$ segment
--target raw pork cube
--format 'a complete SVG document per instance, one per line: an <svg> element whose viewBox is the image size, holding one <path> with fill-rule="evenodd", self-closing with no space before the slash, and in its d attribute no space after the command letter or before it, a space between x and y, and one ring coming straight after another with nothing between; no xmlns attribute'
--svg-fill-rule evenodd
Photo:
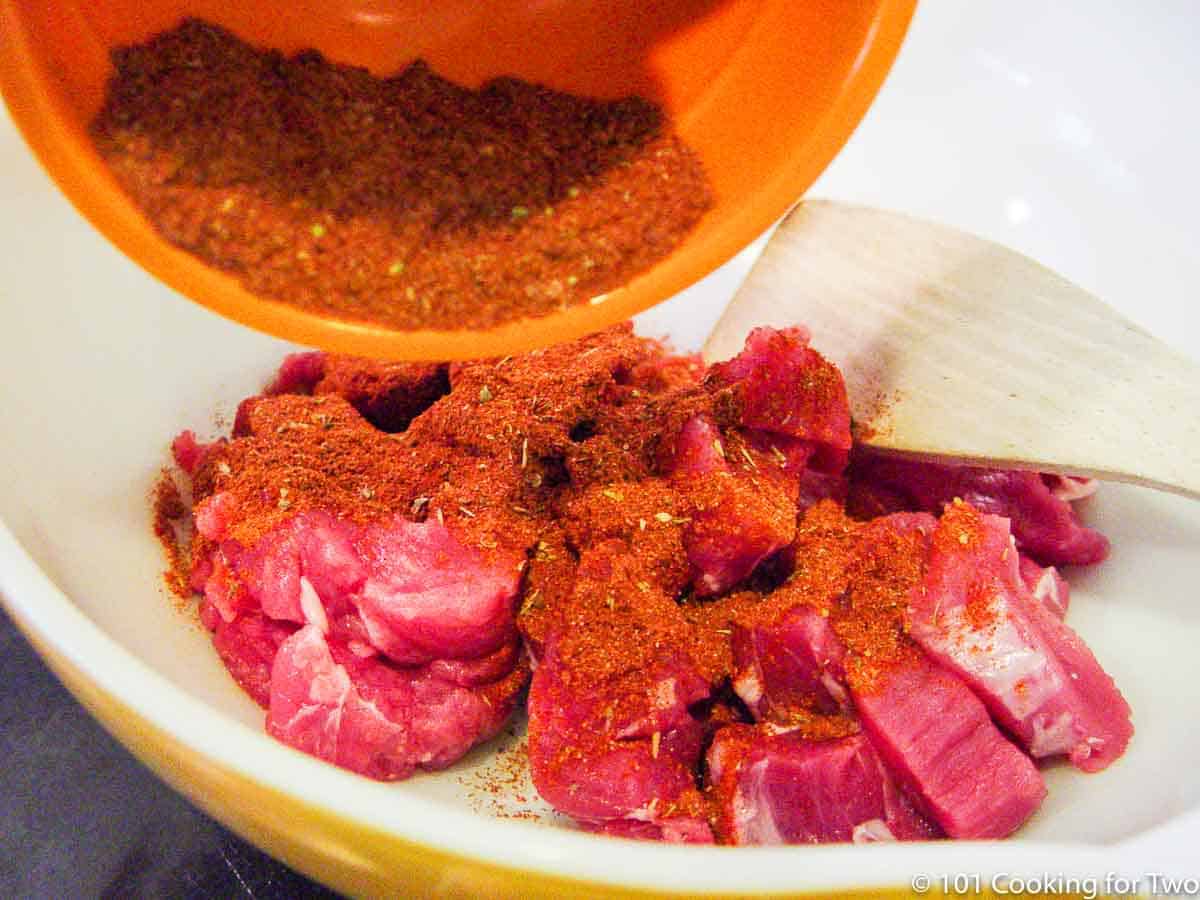
<svg viewBox="0 0 1200 900"><path fill-rule="evenodd" d="M237 557L236 570L250 597L273 619L316 624L328 632L325 605L333 606L335 615L345 605L345 597L360 588L368 574L353 545L356 532L353 526L324 512L314 511L299 514L287 520L262 537L254 546ZM209 504L223 495L214 495Z"/></svg>
<svg viewBox="0 0 1200 900"><path fill-rule="evenodd" d="M723 447L721 432L708 416L700 414L689 418L680 429L669 457L665 462L664 468L673 478L686 480L729 471Z"/></svg>
<svg viewBox="0 0 1200 900"><path fill-rule="evenodd" d="M449 392L448 366L444 364L404 362L386 362L338 354L311 351L287 355L274 377L261 394L246 398L239 406L232 431L235 437L250 434L250 411L262 398L287 394L335 394L345 399L370 423L380 430L391 433L403 431L414 418Z"/></svg>
<svg viewBox="0 0 1200 900"><path fill-rule="evenodd" d="M860 734L834 740L811 741L789 732L777 733L769 726L728 725L718 732L708 752L709 779L718 803L718 831L734 844L788 844L923 839L937 836L937 829L918 814L901 794L865 736Z"/></svg>
<svg viewBox="0 0 1200 900"><path fill-rule="evenodd" d="M692 568L694 589L697 596L711 596L724 592L751 574L757 566L775 552L791 543L795 536L796 504L762 481L738 473L714 479L695 493L697 508L684 533L684 548Z"/></svg>
<svg viewBox="0 0 1200 900"><path fill-rule="evenodd" d="M843 664L845 652L828 619L807 605L798 604L773 623L752 626L734 625L732 639L735 670L733 685L735 691L758 721L769 719L786 723L789 711L799 709L831 713L849 708L849 697L844 686L845 674Z"/></svg>
<svg viewBox="0 0 1200 900"><path fill-rule="evenodd" d="M501 557L486 560L480 552L461 543L446 526L434 520L418 524L396 516L361 529L320 510L298 514L275 527L246 551L231 541L222 541L206 562L203 589L208 600L228 622L242 609L257 609L279 621L314 624L328 634L332 622L354 612L360 617L365 639L378 650L402 665L422 665L437 659L469 659L490 654L515 638L514 605L520 577L516 564ZM222 532L208 522L224 509L225 494L216 494L197 509L198 529L217 539Z"/></svg>
<svg viewBox="0 0 1200 900"><path fill-rule="evenodd" d="M916 655L909 663L885 672L873 691L853 693L863 729L918 809L952 838L1002 838L1012 833L1038 808L1046 792L1042 777L1030 759L997 730L983 705L960 679L933 663Z"/></svg>
<svg viewBox="0 0 1200 900"><path fill-rule="evenodd" d="M555 640L548 641L530 687L528 702L530 771L539 794L551 805L594 830L630 836L706 842L713 839L700 805L694 774L701 754L702 724L687 711L690 705L708 696L709 687L686 661L678 658L662 660L649 675L653 687L642 696L622 698L595 686L582 686L579 677L559 660ZM639 712L614 720L613 711L633 700Z"/></svg>
<svg viewBox="0 0 1200 900"><path fill-rule="evenodd" d="M218 616L214 624L213 643L222 661L233 678L264 709L269 705L272 667L279 647L296 631L296 626L286 623L277 623L259 613L238 615L234 620L227 622Z"/></svg>
<svg viewBox="0 0 1200 900"><path fill-rule="evenodd" d="M460 543L446 526L434 520L416 524L397 517L388 522L367 526L358 537L355 546L369 573L359 590L351 598L365 625L371 644L396 662L406 665L424 664L439 658L464 659L487 655L515 637L514 604L519 584L517 562L489 562L477 551Z"/></svg>
<svg viewBox="0 0 1200 900"><path fill-rule="evenodd" d="M964 465L951 465L905 460L865 451L856 451L851 470L851 502L863 513L877 515L902 509L917 509L935 513L958 497L981 511L1009 518L1018 548L1045 565L1090 564L1101 562L1107 555L1110 544L1101 533L1081 525L1071 505L1048 485L1044 477L1035 472L998 470Z"/></svg>
<svg viewBox="0 0 1200 900"><path fill-rule="evenodd" d="M451 764L475 745L495 735L512 712L528 672L517 665L502 679L472 688L445 679L430 668L398 668L375 657L363 658L336 644L330 645L318 627L308 624L280 645L271 672L267 732L290 746L379 781L407 778L416 768L435 769Z"/></svg>
<svg viewBox="0 0 1200 900"><path fill-rule="evenodd" d="M221 439L206 443L198 441L194 432L190 430L184 430L175 437L171 445L172 453L176 463L187 475L192 476L200 469L211 449L224 441Z"/></svg>
<svg viewBox="0 0 1200 900"><path fill-rule="evenodd" d="M699 597L720 594L750 575L763 560L793 540L796 515L795 495L800 473L773 472L773 479L758 478L729 466L721 432L706 415L697 415L684 422L665 466L674 483L696 508L684 532L684 548L691 567L694 590Z"/></svg>
<svg viewBox="0 0 1200 900"><path fill-rule="evenodd" d="M774 329L757 327L748 335L743 351L733 359L710 367L706 381L711 390L730 390L739 423L745 427L806 440L814 445L815 451L808 465L819 471L837 473L843 468L851 445L849 406L843 379L836 368L808 345L809 333L803 328Z"/></svg>
<svg viewBox="0 0 1200 900"><path fill-rule="evenodd" d="M854 528L835 567L842 577L816 587L794 578L777 589L768 600L783 610L772 619L762 617L749 623L733 623L732 643L734 666L733 688L758 721L767 719L788 724L794 711L826 713L850 712L850 704L846 686L846 651L828 615L830 608L839 604L844 593L855 590L850 572L859 570L871 572L869 561L893 547L895 539L913 536L911 552L923 554L937 522L927 513L897 513ZM797 555L811 552L802 544L788 549ZM808 603L826 604L822 612ZM813 518L805 518L806 527L812 526ZM819 553L829 548L817 547Z"/></svg>
<svg viewBox="0 0 1200 900"><path fill-rule="evenodd" d="M1029 592L1019 574L1018 554L1010 537L1007 519L980 513L964 502L948 506L935 533L925 581L910 604L911 634L930 655L963 678L989 707L993 715L1035 758L1066 754L1074 765L1087 771L1101 770L1122 754L1132 734L1129 706L1081 639Z"/></svg>
<svg viewBox="0 0 1200 900"><path fill-rule="evenodd" d="M274 378L263 390L263 396L273 396L281 394L299 393L310 394L324 375L328 354L321 351L304 351L287 355L281 364Z"/></svg>
<svg viewBox="0 0 1200 900"><path fill-rule="evenodd" d="M329 354L326 358L321 377L312 388L314 395L335 394L344 398L370 423L381 430L391 433L404 431L415 417L449 392L448 366L444 364L404 362L383 362L338 354Z"/></svg>

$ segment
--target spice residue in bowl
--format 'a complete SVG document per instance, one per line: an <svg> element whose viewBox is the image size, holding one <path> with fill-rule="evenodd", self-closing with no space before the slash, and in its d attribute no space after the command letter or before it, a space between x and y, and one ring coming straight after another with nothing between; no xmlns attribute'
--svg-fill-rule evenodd
<svg viewBox="0 0 1200 900"><path fill-rule="evenodd" d="M190 19L143 44L117 49L104 105L91 126L95 145L118 179L165 238L214 266L235 274L250 291L327 316L408 330L481 328L558 311L620 286L671 253L711 204L711 192L698 158L676 135L659 107L638 97L606 102L563 93L511 78L496 79L473 91L443 80L419 60L394 77L378 78L364 69L330 63L314 50L290 58L248 45L220 27Z"/></svg>

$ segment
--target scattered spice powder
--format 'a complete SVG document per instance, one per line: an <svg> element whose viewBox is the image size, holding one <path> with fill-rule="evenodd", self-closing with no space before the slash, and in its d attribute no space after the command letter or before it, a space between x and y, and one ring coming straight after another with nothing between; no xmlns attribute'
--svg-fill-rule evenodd
<svg viewBox="0 0 1200 900"><path fill-rule="evenodd" d="M152 519L154 532L163 550L168 566L163 575L166 586L173 595L181 599L187 599L191 593L188 582L191 560L188 541L184 532L188 508L181 495L171 470L163 469L152 490Z"/></svg>
<svg viewBox="0 0 1200 900"><path fill-rule="evenodd" d="M604 102L563 93L511 78L496 79L473 91L443 80L419 60L394 77L377 78L364 69L333 64L311 49L292 57L250 46L217 26L190 19L142 44L115 49L105 103L91 126L94 143L118 180L165 238L216 267L236 275L250 291L327 316L400 328L481 328L558 311L621 285L671 252L711 204L711 191L696 154L683 144L655 104L636 98Z"/></svg>
<svg viewBox="0 0 1200 900"><path fill-rule="evenodd" d="M540 809L539 799L530 780L527 740L511 731L505 733L488 764L458 777L458 782L466 790L466 798L476 811L489 813L497 818L541 822L549 816Z"/></svg>

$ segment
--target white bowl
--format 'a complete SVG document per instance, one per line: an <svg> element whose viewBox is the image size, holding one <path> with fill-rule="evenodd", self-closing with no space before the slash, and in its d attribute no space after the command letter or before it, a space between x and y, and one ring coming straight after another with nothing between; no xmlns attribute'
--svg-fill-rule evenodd
<svg viewBox="0 0 1200 900"><path fill-rule="evenodd" d="M1113 541L1114 555L1101 569L1075 575L1070 623L1082 633L1132 704L1137 732L1126 756L1106 772L1088 776L1060 766L1046 772L1051 794L1034 819L1010 842L915 844L871 847L717 848L664 846L590 836L559 826L504 818L476 787L490 755L480 750L452 770L393 785L374 784L288 750L262 734L261 712L228 678L203 631L160 585L161 555L150 531L148 494L173 434L184 427L215 434L215 413L229 420L237 400L258 387L287 347L214 318L149 280L87 228L32 163L5 118L0 124L0 243L7 260L0 274L0 405L7 423L0 446L0 591L11 614L68 686L114 733L169 782L245 836L307 873L349 893L439 892L494 896L559 896L596 892L760 893L921 887L988 886L996 876L1094 878L1098 891L1121 888L1114 878L1136 879L1146 889L1150 871L1185 873L1200 824L1200 736L1200 613L1194 583L1200 540L1200 505L1131 488L1105 487L1086 513ZM941 204L902 203L905 187L863 194L860 185L882 169L857 140L825 181L829 192L939 218L1015 244L1103 295L1133 285L1084 254L1062 265L1062 246L1018 228L1029 220L1054 222L1064 196L1033 181L992 205L995 184L976 186L975 202L940 182L938 160L911 164L947 197ZM949 9L935 4L918 15L910 44L861 137L879 144L937 62L955 64ZM684 345L695 345L749 260L747 255L709 282L647 317L645 328L672 331ZM1145 205L1118 186L1090 198L1075 224L1103 237L1125 205L1146 220ZM1176 231L1165 212L1124 237L1130 267L1174 251L1150 237ZM989 90L1021 89L1017 63L984 55L966 70ZM957 27L982 42L1011 36L995 18L979 13ZM991 117L981 136L955 138L1005 173L1008 156L985 142ZM1174 322L1170 306L1137 307L1131 290L1125 310L1153 325ZM1049 171L1073 152L1070 140L1049 146L1037 171ZM1182 317L1170 336L1195 354L1200 338ZM1171 179L1147 161L1146 179ZM994 86L988 72L1017 65ZM1168 291L1179 270L1157 276ZM987 210L977 220L954 209ZM1088 249L1073 231L1065 244ZM1027 103L1053 103L1053 91Z"/></svg>

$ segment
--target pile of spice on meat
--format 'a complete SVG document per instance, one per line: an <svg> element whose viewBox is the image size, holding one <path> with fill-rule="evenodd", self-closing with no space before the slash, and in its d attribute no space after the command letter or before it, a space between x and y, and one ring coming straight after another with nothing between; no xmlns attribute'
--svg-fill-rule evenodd
<svg viewBox="0 0 1200 900"><path fill-rule="evenodd" d="M179 580L200 597L201 617L230 673L266 710L267 731L291 746L376 779L395 779L446 766L496 733L523 698L527 704L530 771L541 797L589 830L648 839L745 844L1007 836L1035 812L1046 792L1037 762L1061 756L1090 773L1121 756L1132 734L1129 706L1081 639L1063 622L1070 590L1055 566L1097 564L1108 550L1105 538L1080 524L1069 504L1092 487L1075 479L888 460L853 448L845 389L839 371L811 348L804 330L754 330L736 359L706 367L624 327L521 356L449 366L383 363L317 353L290 356L265 392L241 403L231 437L202 445L187 431L173 443L177 462L192 478L194 540L178 552ZM167 536L184 508L164 481L157 528Z"/></svg>
<svg viewBox="0 0 1200 900"><path fill-rule="evenodd" d="M673 251L712 203L711 189L697 155L682 142L659 107L639 97L603 102L504 77L472 91L441 78L419 60L391 78L377 78L365 69L331 63L312 50L289 57L249 45L220 27L192 19L139 45L117 48L104 103L90 129L97 152L163 237L211 265L235 274L251 292L327 316L408 330L481 328L556 312L620 286Z"/></svg>

